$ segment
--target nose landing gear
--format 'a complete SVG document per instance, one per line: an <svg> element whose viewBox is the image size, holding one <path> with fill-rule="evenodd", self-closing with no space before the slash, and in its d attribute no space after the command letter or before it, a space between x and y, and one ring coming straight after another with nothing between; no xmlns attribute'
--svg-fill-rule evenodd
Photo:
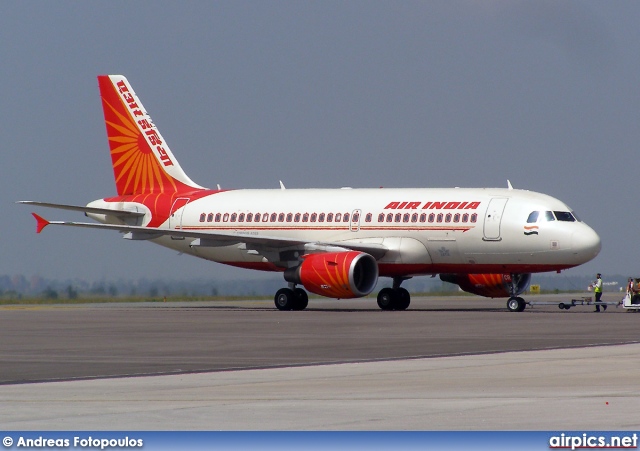
<svg viewBox="0 0 640 451"><path fill-rule="evenodd" d="M526 307L526 301L522 298L517 296L518 293L524 291L529 282L530 275L516 274L511 274L511 281L510 292L511 296L507 302L507 309L512 312L522 312ZM520 289L519 288L522 284L526 285Z"/></svg>
<svg viewBox="0 0 640 451"><path fill-rule="evenodd" d="M526 302L523 298L519 297L510 297L508 301L507 302L507 309L512 312L522 312L526 307Z"/></svg>

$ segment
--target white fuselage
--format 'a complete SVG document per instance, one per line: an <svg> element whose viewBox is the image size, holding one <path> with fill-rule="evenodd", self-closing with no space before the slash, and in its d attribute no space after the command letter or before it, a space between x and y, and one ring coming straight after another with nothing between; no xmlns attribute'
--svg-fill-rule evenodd
<svg viewBox="0 0 640 451"><path fill-rule="evenodd" d="M527 222L532 211L571 213L567 204L547 195L523 190L491 188L454 188L450 189L305 189L213 191L195 200L186 195L172 198L172 215L158 227L188 231L232 233L252 238L269 237L289 238L312 243L360 243L381 245L389 250L378 261L381 276L406 276L449 272L462 273L500 272L511 273L555 271L583 264L596 256L600 249L600 240L597 234L584 222L559 220ZM192 240L165 236L152 241L164 246L205 259L227 264L261 270L283 270L287 265L266 246L220 243L208 246L192 246ZM94 202L90 206L125 208L135 207L148 213L141 225L147 225L151 220L152 211L139 202L107 202L103 200Z"/></svg>

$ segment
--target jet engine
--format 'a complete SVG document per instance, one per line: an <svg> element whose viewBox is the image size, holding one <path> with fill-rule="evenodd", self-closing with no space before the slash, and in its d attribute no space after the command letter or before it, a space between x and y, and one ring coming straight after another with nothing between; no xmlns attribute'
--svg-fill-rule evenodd
<svg viewBox="0 0 640 451"><path fill-rule="evenodd" d="M305 255L301 264L294 268L287 269L284 273L284 278L289 282L303 285L308 291L320 295L333 298L355 298L368 295L375 288L378 277L378 266L376 261L370 254L354 251L310 254Z"/></svg>
<svg viewBox="0 0 640 451"><path fill-rule="evenodd" d="M481 296L494 298L505 297L513 297L525 291L529 285L531 278L531 274L518 274L514 275L510 274L440 274L440 279L446 282L456 284L464 291Z"/></svg>

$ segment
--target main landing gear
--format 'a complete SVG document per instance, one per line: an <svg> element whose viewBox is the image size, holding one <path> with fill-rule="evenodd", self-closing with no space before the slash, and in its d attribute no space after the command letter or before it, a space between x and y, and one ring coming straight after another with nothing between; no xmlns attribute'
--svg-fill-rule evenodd
<svg viewBox="0 0 640 451"><path fill-rule="evenodd" d="M290 284L290 287L281 289L277 291L274 300L275 306L280 310L304 310L308 304L308 296L305 290L299 288L295 288L295 284Z"/></svg>
<svg viewBox="0 0 640 451"><path fill-rule="evenodd" d="M401 282L405 279L399 278L394 278L392 288L384 288L378 293L377 300L378 306L383 310L406 310L410 304L410 293L405 289L400 287Z"/></svg>
<svg viewBox="0 0 640 451"><path fill-rule="evenodd" d="M399 287L404 279L400 278L394 278L393 284L393 288L383 288L379 293L377 297L378 306L383 310L406 310L410 304L410 294L406 289ZM286 311L287 310L304 310L308 305L308 296L306 291L300 288L296 288L295 284L289 282L289 287L278 290L274 297L274 303L278 310Z"/></svg>

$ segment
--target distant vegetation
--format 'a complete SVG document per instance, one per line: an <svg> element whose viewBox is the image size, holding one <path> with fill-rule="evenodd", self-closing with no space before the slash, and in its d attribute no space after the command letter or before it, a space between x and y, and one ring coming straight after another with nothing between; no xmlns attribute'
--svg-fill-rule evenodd
<svg viewBox="0 0 640 451"><path fill-rule="evenodd" d="M280 274L274 274L268 278L240 280L217 280L213 279L177 280L156 279L84 281L75 279L61 280L48 279L38 276L9 275L0 276L0 303L4 304L112 302L140 302L144 301L163 302L165 298L169 300L204 300L236 298L260 298L271 299L274 293L285 284ZM567 276L555 274L532 275L532 284L541 285L541 293L585 292L593 277L585 276ZM402 283L412 293L443 295L462 295L457 286L442 281L437 277L417 277ZM617 292L626 285L627 276L612 276L605 279L605 291ZM382 278L374 294L382 287L391 285L391 279Z"/></svg>

